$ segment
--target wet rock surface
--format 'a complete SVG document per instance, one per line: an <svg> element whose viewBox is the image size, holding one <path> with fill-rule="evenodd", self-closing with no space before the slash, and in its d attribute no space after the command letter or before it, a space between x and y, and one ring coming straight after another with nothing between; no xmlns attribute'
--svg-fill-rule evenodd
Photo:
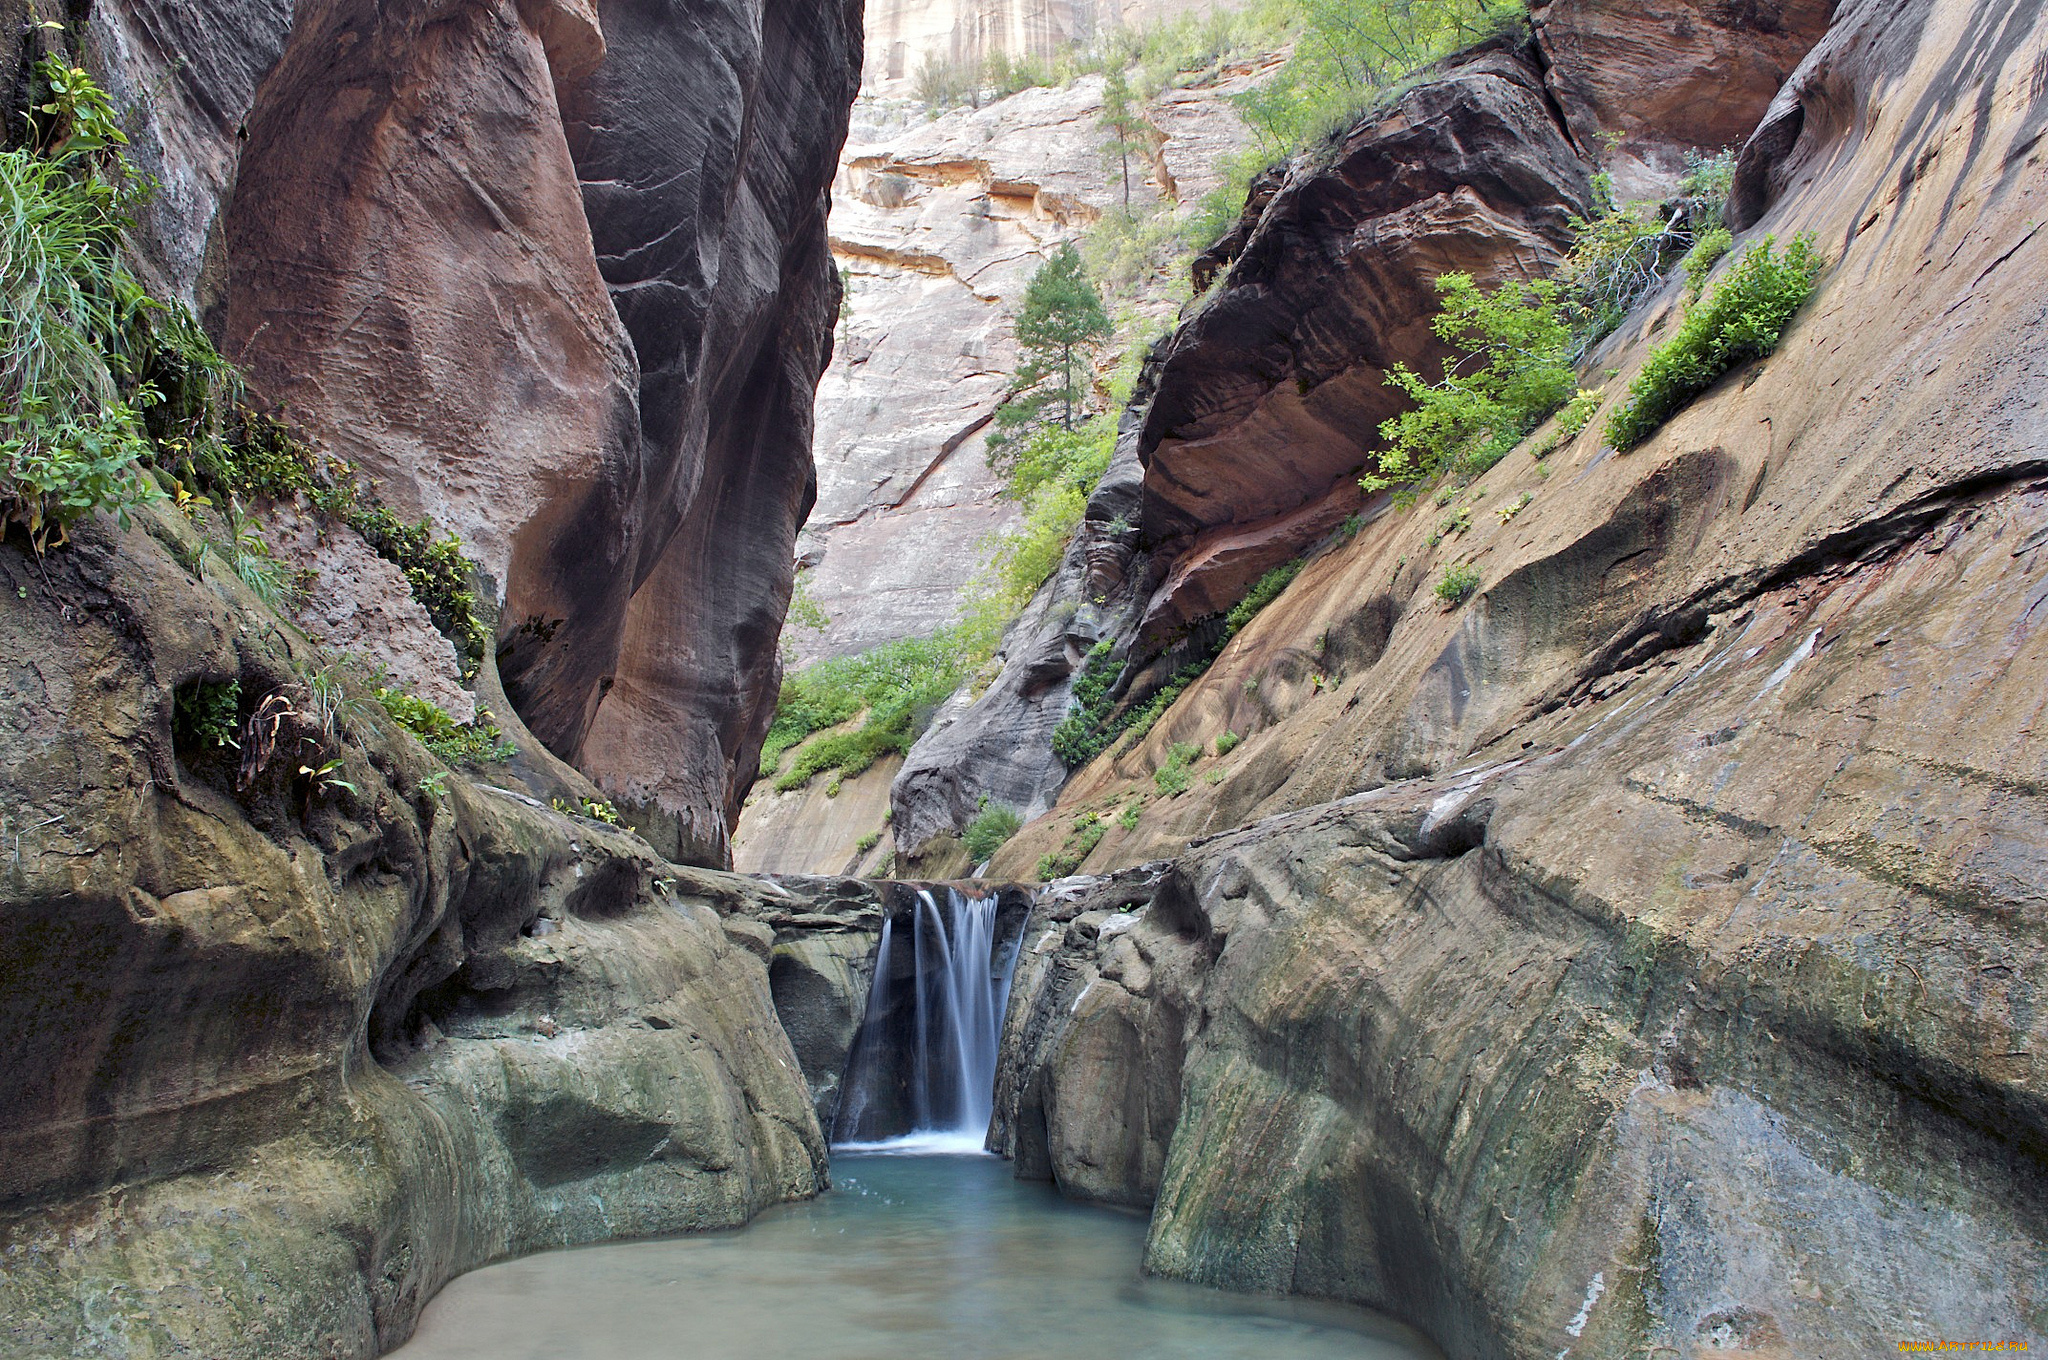
<svg viewBox="0 0 2048 1360"><path fill-rule="evenodd" d="M199 684L239 684L243 722L267 699L304 711L312 651L225 574L204 585L183 569L198 541L176 513L149 509L130 532L93 524L38 565L11 543L0 551L7 658L0 788L9 856L0 909L5 1024L25 1041L0 1088L0 1348L12 1355L374 1356L405 1338L425 1301L453 1274L502 1255L619 1236L727 1226L824 1183L824 1143L789 1042L773 1015L768 967L721 928L759 889L742 879L669 865L630 835L449 774L352 692L343 711L348 743L323 775L289 720L273 760L244 779L240 752L194 736L176 702Z"/></svg>
<svg viewBox="0 0 2048 1360"><path fill-rule="evenodd" d="M1095 761L996 858L998 875L1060 846L1076 816L1140 805L1129 829L1112 821L1088 867L1149 866L1059 886L1033 919L1011 1007L998 1124L1022 1168L1099 1199L1155 1199L1147 1267L1199 1281L1351 1298L1396 1312L1454 1354L1521 1356L1877 1351L1970 1329L2030 1340L2048 1331L2042 1021L2022 980L2040 965L2041 798L2035 627L2048 539L2047 367L2032 340L2048 310L2039 276L2008 272L2040 244L2039 117L2024 89L2048 39L2035 10L1873 2L1845 4L1741 155L1745 241L1812 231L1832 263L1771 359L1733 374L1632 452L1600 448L1596 427L1546 460L1515 453L1476 484L1474 529L1430 543L1436 514L1386 515L1315 557L1129 755ZM1610 353L1613 397L1673 322L1675 284L1633 316ZM1212 743L1226 729L1246 738L1171 796L1151 779L1173 743ZM1429 586L1451 562L1480 572L1474 598L1446 609Z"/></svg>

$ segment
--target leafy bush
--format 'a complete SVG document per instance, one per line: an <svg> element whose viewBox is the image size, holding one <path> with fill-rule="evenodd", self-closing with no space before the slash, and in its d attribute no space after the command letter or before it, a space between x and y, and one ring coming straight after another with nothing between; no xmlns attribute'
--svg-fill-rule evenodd
<svg viewBox="0 0 2048 1360"><path fill-rule="evenodd" d="M1716 227L1700 236L1694 245L1684 257L1682 263L1688 282L1688 297L1695 299L1700 295L1714 266L1729 253L1733 245L1733 234L1725 227Z"/></svg>
<svg viewBox="0 0 2048 1360"><path fill-rule="evenodd" d="M439 758L451 764L503 762L516 754L516 747L507 742L486 711L480 710L474 723L458 724L449 713L427 700L393 688L380 687L375 690L376 697L390 716Z"/></svg>
<svg viewBox="0 0 2048 1360"><path fill-rule="evenodd" d="M1166 760L1154 773L1155 786L1163 796L1178 796L1190 786L1192 764L1201 754L1200 747L1192 743L1176 743L1169 747Z"/></svg>
<svg viewBox="0 0 2048 1360"><path fill-rule="evenodd" d="M240 727L240 690L239 679L222 682L200 682L180 688L174 694L173 726L174 746L187 751L237 746Z"/></svg>
<svg viewBox="0 0 2048 1360"><path fill-rule="evenodd" d="M827 659L785 678L761 756L760 775L770 777L786 752L802 744L792 768L775 781L777 791L791 791L828 769L850 776L863 772L885 754L907 752L932 712L958 687L964 677L964 659L957 630L943 630L931 637L899 639L853 656ZM814 734L864 716L858 730L811 739Z"/></svg>
<svg viewBox="0 0 2048 1360"><path fill-rule="evenodd" d="M1233 101L1268 155L1285 156L1311 141L1347 127L1362 111L1420 68L1489 36L1526 25L1526 6L1513 0L1292 0L1290 6L1297 33L1294 55L1274 77Z"/></svg>
<svg viewBox="0 0 2048 1360"><path fill-rule="evenodd" d="M1558 415L1557 430L1560 441L1575 439L1587 426L1603 400L1602 392L1592 389L1581 389L1565 406Z"/></svg>
<svg viewBox="0 0 2048 1360"><path fill-rule="evenodd" d="M858 854L864 856L875 848L879 843L882 833L878 831L871 831L862 835L856 842L856 850Z"/></svg>
<svg viewBox="0 0 2048 1360"><path fill-rule="evenodd" d="M1654 351L1630 387L1629 399L1610 418L1606 431L1609 442L1623 450L1638 444L1735 364L1771 354L1789 320L1811 295L1824 262L1809 235L1800 235L1781 255L1774 251L1774 238L1767 238L1749 250L1705 300L1689 309L1677 332Z"/></svg>
<svg viewBox="0 0 2048 1360"><path fill-rule="evenodd" d="M1113 640L1105 639L1091 649L1074 684L1070 711L1055 729L1051 740L1053 752L1070 769L1078 769L1108 745L1116 733L1105 728L1114 701L1112 695L1123 668L1111 659Z"/></svg>
<svg viewBox="0 0 2048 1360"><path fill-rule="evenodd" d="M1134 830L1138 826L1142 812L1142 806L1138 799L1134 798L1125 804L1118 816L1118 823L1125 831Z"/></svg>
<svg viewBox="0 0 2048 1360"><path fill-rule="evenodd" d="M1059 851L1042 856L1035 867L1034 876L1041 880L1057 879L1074 873L1101 842L1107 830L1096 813L1083 813L1076 817Z"/></svg>
<svg viewBox="0 0 2048 1360"><path fill-rule="evenodd" d="M64 527L89 511L107 509L119 514L164 494L140 469L150 452L143 417L161 394L134 380L127 336L149 300L116 254L135 194L101 179L84 147L99 148L98 139L51 131L51 159L23 150L0 152L0 412L0 523L22 524L38 549L64 540ZM68 69L47 61L40 68L44 77Z"/></svg>
<svg viewBox="0 0 2048 1360"><path fill-rule="evenodd" d="M1453 273L1435 280L1443 300L1434 330L1463 353L1445 362L1442 381L1428 384L1404 364L1397 364L1386 380L1416 400L1416 408L1383 422L1379 431L1389 446L1374 455L1378 468L1360 480L1367 491L1412 485L1453 471L1474 476L1491 466L1576 391L1571 332L1557 307L1558 285L1548 280L1504 284L1490 294L1480 292L1469 275Z"/></svg>
<svg viewBox="0 0 2048 1360"><path fill-rule="evenodd" d="M962 842L975 865L986 863L1021 827L1022 819L1014 809L993 805L985 795L981 801L981 810L962 832Z"/></svg>
<svg viewBox="0 0 2048 1360"><path fill-rule="evenodd" d="M1215 754L1219 758L1226 756L1241 743L1242 738L1233 731L1227 730L1216 739L1214 745Z"/></svg>
<svg viewBox="0 0 2048 1360"><path fill-rule="evenodd" d="M1455 565L1447 564L1442 576L1433 589L1437 598L1449 607L1460 604L1475 591L1480 581L1480 576L1476 568L1466 565Z"/></svg>
<svg viewBox="0 0 2048 1360"><path fill-rule="evenodd" d="M1233 637L1245 627L1253 617L1276 599L1299 574L1305 564L1304 559L1296 559L1270 570L1258 580L1244 598L1225 615L1225 639Z"/></svg>

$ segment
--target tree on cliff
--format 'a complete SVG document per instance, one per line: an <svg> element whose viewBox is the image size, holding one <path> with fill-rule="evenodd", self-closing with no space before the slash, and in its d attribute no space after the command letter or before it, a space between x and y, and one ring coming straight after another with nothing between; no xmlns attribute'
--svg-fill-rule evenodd
<svg viewBox="0 0 2048 1360"><path fill-rule="evenodd" d="M1130 155L1146 151L1146 143L1142 140L1146 123L1133 97L1123 69L1113 64L1107 75L1099 124L1109 136L1103 147L1105 155L1115 157L1121 171L1123 206L1127 213L1130 206Z"/></svg>
<svg viewBox="0 0 2048 1360"><path fill-rule="evenodd" d="M1056 376L1058 385L1044 396L1062 401L1062 428L1073 429L1075 400L1091 351L1112 335L1112 326L1099 291L1086 274L1080 254L1071 243L1063 243L1030 279L1014 331L1025 356L1018 375L1019 387Z"/></svg>

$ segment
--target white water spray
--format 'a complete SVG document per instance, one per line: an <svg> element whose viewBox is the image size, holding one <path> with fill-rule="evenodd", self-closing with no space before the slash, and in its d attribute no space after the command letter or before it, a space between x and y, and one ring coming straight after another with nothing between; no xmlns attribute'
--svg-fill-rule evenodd
<svg viewBox="0 0 2048 1360"><path fill-rule="evenodd" d="M997 1052L1018 942L998 950L996 897L971 898L948 888L943 908L931 892L920 890L911 914L912 977L896 981L894 951L902 946L892 921L884 921L866 1015L844 1085L845 1101L834 1124L839 1146L851 1149L978 1151L983 1147L992 1113ZM907 1017L900 1015L903 987L912 988Z"/></svg>

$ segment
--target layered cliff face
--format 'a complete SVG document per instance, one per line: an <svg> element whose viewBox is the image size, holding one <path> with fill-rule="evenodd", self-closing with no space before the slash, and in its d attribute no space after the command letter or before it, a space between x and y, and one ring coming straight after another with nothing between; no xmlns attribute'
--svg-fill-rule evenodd
<svg viewBox="0 0 2048 1360"><path fill-rule="evenodd" d="M1142 470L1135 507L1119 480L1090 522L1139 522L1143 542L1111 542L1083 527L1044 610L1095 612L1095 624L1065 633L1065 664L1045 637L1013 635L1003 679L908 760L896 791L898 835L908 848L961 822L983 795L1049 794L1068 775L1042 744L1065 705L1070 674L1089 645L1105 636L1134 661L1132 690L1156 688L1210 639L1203 631L1264 573L1317 546L1355 514L1377 514L1355 485L1382 422L1405 403L1383 380L1393 363L1432 373L1448 352L1431 332L1437 274L1465 271L1483 284L1549 272L1572 241L1569 217L1589 211L1592 166L1604 162L1627 197L1670 192L1687 153L1708 153L1746 138L1785 78L1826 27L1831 5L1780 5L1742 10L1693 3L1623 11L1588 0L1561 0L1535 10L1535 44L1465 54L1326 148L1260 178L1239 224L1195 263L1196 285L1214 289L1157 355L1156 394L1132 408L1142 427L1127 453ZM982 748L1017 749L1003 773L985 779L961 754Z"/></svg>
<svg viewBox="0 0 2048 1360"><path fill-rule="evenodd" d="M738 1225L764 1206L823 1185L824 1143L750 936L728 939L726 918L760 910L756 884L670 866L630 835L449 774L356 692L326 697L306 678L326 661L228 576L195 577L198 537L176 512L147 509L130 532L95 523L39 564L11 543L0 554L8 660L0 797L12 856L0 908L5 1024L22 1039L0 1091L0 1348L15 1356L371 1357L404 1340L425 1303L450 1275L505 1254L623 1235ZM233 684L218 724L242 743L237 751L192 715Z"/></svg>
<svg viewBox="0 0 2048 1360"><path fill-rule="evenodd" d="M481 566L499 615L498 670L525 726L629 809L669 855L721 863L779 682L774 642L788 598L794 532L811 504L810 393L825 362L838 294L824 235L826 197L857 75L858 7L810 3L740 3L680 26L636 4L562 0L459 6L242 3L218 7L126 0L101 6L89 33L92 63L133 116L137 162L162 184L141 224L146 267L215 322L261 403L279 405L320 450L355 462L394 511L454 530ZM366 618L325 617L317 629L341 646L376 653L389 629L365 591ZM385 657L414 685L455 684L453 657L417 666L404 650Z"/></svg>
<svg viewBox="0 0 2048 1360"><path fill-rule="evenodd" d="M1633 452L1601 447L1598 423L1542 461L1519 450L1476 481L1468 533L1435 534L1437 514L1385 512L1312 558L1295 585L1240 633L1129 756L1095 761L996 860L996 874L1059 848L1087 814L1107 826L1089 866L1165 862L1057 892L1032 925L1011 1013L998 1128L1021 1166L1084 1196L1155 1205L1147 1266L1198 1281L1359 1299L1416 1322L1456 1355L1821 1354L1977 1330L2029 1341L2048 1332L2044 1027L2023 980L2043 962L2032 915L2042 867L2036 604L2048 585L2048 383L2039 71L2048 59L2048 20L2032 5L1858 0L1843 4L1743 148L1731 214L1746 243L1811 231L1832 264L1774 356L1736 371ZM1682 297L1675 281L1640 308L1600 360L1612 398L1671 329ZM1471 602L1449 608L1428 587L1453 562L1479 573ZM1153 779L1175 742L1203 745L1182 794ZM1246 739L1225 757L1206 754L1225 730Z"/></svg>

